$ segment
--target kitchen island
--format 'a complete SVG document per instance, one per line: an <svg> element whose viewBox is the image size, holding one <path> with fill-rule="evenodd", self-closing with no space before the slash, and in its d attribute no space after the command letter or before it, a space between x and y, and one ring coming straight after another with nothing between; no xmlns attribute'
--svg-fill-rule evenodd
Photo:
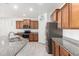
<svg viewBox="0 0 79 59"><path fill-rule="evenodd" d="M6 36L1 36L0 39L1 40L0 43L0 56L14 56L27 44L28 40L29 39L25 39L21 37L20 39L22 40L17 40L13 42L9 42L8 37ZM17 39L18 39L18 38L17 37Z"/></svg>

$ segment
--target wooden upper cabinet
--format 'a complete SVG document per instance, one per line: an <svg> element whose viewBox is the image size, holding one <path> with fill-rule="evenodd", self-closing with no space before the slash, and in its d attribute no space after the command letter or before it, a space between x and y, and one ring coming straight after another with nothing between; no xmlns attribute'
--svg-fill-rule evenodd
<svg viewBox="0 0 79 59"><path fill-rule="evenodd" d="M20 21L20 29L23 29L23 21Z"/></svg>
<svg viewBox="0 0 79 59"><path fill-rule="evenodd" d="M31 29L38 29L38 21L31 21L30 25Z"/></svg>
<svg viewBox="0 0 79 59"><path fill-rule="evenodd" d="M30 24L31 29L33 29L33 25L34 27L33 22L34 21L31 21Z"/></svg>
<svg viewBox="0 0 79 59"><path fill-rule="evenodd" d="M38 29L38 21L34 21L34 29Z"/></svg>
<svg viewBox="0 0 79 59"><path fill-rule="evenodd" d="M26 25L30 26L30 19L24 19L24 20L23 24Z"/></svg>
<svg viewBox="0 0 79 59"><path fill-rule="evenodd" d="M23 28L25 24L25 28L28 27L26 28L34 29L38 29L38 21L34 21L29 19L25 19L22 21L16 21L16 29L23 29Z"/></svg>
<svg viewBox="0 0 79 59"><path fill-rule="evenodd" d="M18 21L16 21L16 29L20 29L20 22Z"/></svg>
<svg viewBox="0 0 79 59"><path fill-rule="evenodd" d="M58 10L60 9L56 9L52 14L51 17L52 21L57 21L58 19Z"/></svg>
<svg viewBox="0 0 79 59"><path fill-rule="evenodd" d="M62 28L69 28L69 4L65 4L61 9L62 13Z"/></svg>
<svg viewBox="0 0 79 59"><path fill-rule="evenodd" d="M62 28L62 23L61 12L61 8L58 12L58 28Z"/></svg>
<svg viewBox="0 0 79 59"><path fill-rule="evenodd" d="M79 3L67 3L61 8L62 20L62 28L65 28L68 29L66 28L71 29L79 29Z"/></svg>
<svg viewBox="0 0 79 59"><path fill-rule="evenodd" d="M70 9L71 15L70 13L71 16L70 23L71 21L70 28L79 28L79 3L73 3L71 4L70 5Z"/></svg>
<svg viewBox="0 0 79 59"><path fill-rule="evenodd" d="M23 21L16 21L16 29L22 29L23 27Z"/></svg>

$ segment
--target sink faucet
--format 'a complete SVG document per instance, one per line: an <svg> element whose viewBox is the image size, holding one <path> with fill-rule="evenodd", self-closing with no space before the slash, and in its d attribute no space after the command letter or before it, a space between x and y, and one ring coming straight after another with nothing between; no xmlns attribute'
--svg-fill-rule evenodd
<svg viewBox="0 0 79 59"><path fill-rule="evenodd" d="M9 40L11 40L11 35L13 37L15 33L13 32L9 32L8 37Z"/></svg>

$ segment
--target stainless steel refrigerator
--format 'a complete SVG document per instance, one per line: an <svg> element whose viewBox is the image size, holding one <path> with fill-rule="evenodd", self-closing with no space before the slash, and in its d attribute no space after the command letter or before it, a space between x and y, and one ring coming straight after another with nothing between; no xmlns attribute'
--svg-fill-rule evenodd
<svg viewBox="0 0 79 59"><path fill-rule="evenodd" d="M62 29L58 28L57 24L58 25L56 22L48 22L46 28L46 48L48 53L51 54L52 54L52 38L62 38Z"/></svg>

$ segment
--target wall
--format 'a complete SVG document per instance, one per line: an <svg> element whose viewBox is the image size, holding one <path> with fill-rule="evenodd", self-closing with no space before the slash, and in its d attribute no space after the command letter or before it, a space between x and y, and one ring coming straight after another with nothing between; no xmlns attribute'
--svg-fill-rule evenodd
<svg viewBox="0 0 79 59"><path fill-rule="evenodd" d="M63 29L63 36L64 36L77 40L79 40L79 29Z"/></svg>
<svg viewBox="0 0 79 59"><path fill-rule="evenodd" d="M16 30L16 20L19 20L18 18L16 19L16 18L0 18L0 36L7 35L9 32L16 32L17 30ZM18 30L19 32L20 30ZM20 19L21 20L21 19Z"/></svg>
<svg viewBox="0 0 79 59"><path fill-rule="evenodd" d="M9 32L23 32L25 30L23 29L16 29L16 21L19 20L23 20L23 18L0 18L0 36L7 35L8 35ZM36 31L37 32L39 30L35 30L31 29L34 33Z"/></svg>
<svg viewBox="0 0 79 59"><path fill-rule="evenodd" d="M39 36L39 42L45 44L46 42L46 29L47 17L47 13L44 14L38 17L39 23L39 30L38 28Z"/></svg>

